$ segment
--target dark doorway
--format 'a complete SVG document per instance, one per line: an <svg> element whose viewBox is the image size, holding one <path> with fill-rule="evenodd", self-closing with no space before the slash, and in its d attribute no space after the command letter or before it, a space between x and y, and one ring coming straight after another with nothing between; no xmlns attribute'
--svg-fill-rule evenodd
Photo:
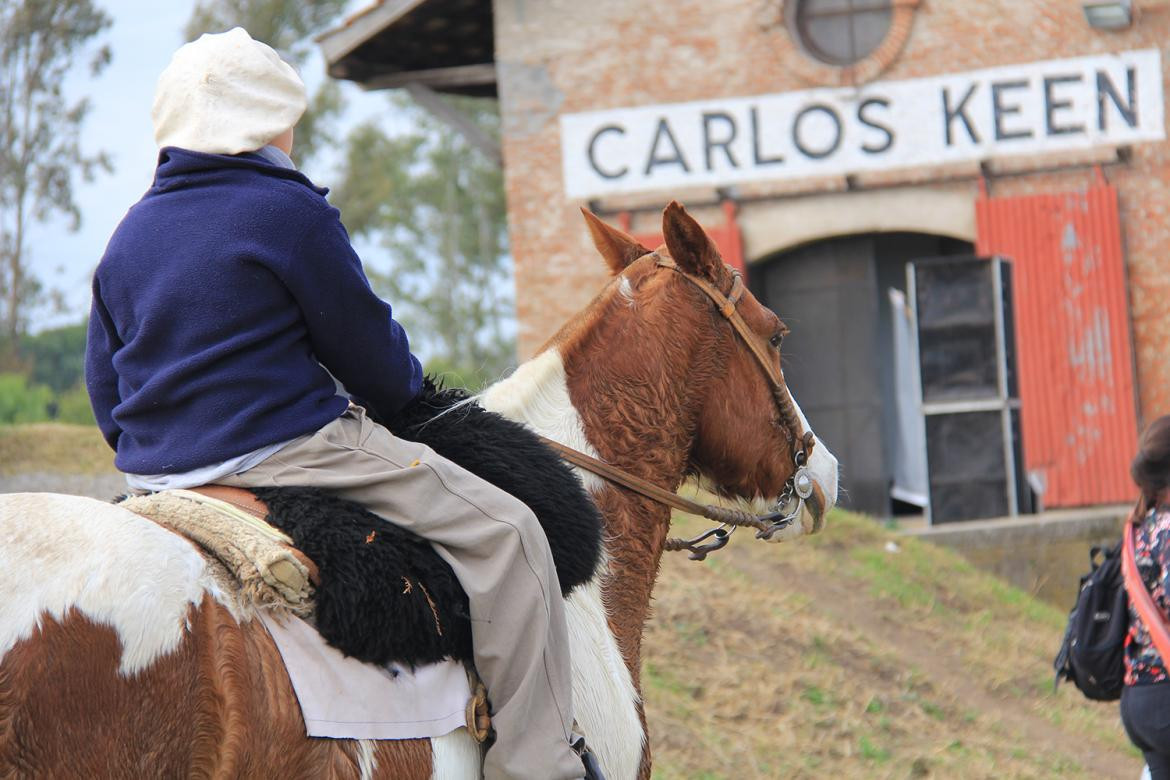
<svg viewBox="0 0 1170 780"><path fill-rule="evenodd" d="M841 237L817 242L764 258L749 267L751 291L792 328L783 345L783 364L786 381L816 433L831 448L841 463L841 506L883 517L892 514L890 488L893 476L894 410L893 335L887 289L906 290L905 263L918 258L972 253L972 244L947 237L910 233L890 233Z"/></svg>

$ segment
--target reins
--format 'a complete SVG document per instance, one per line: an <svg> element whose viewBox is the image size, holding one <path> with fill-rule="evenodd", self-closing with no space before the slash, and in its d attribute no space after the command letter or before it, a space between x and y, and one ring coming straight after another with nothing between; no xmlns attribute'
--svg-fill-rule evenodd
<svg viewBox="0 0 1170 780"><path fill-rule="evenodd" d="M750 526L762 532L768 529L768 519L773 518L773 514L757 516L740 509L703 504L690 500L577 450L542 436L544 443L556 450L564 460L664 505L721 523L722 527L710 530L689 540L673 538L667 540L666 550L689 550L692 560L703 560L707 553L720 549L726 545L735 527ZM704 544L699 543L715 536L715 541Z"/></svg>
<svg viewBox="0 0 1170 780"><path fill-rule="evenodd" d="M713 285L684 271L671 259L652 252L656 266L674 271L704 292L749 348L769 382L772 396L794 449L794 472L786 482L773 512L758 516L742 509L699 504L577 450L542 436L544 442L558 452L564 460L666 506L721 523L721 527L710 529L690 539L668 538L664 546L667 551L687 550L691 560L704 560L708 553L724 548L737 527L748 526L757 529L756 538L767 540L798 518L806 502L814 500L813 481L806 466L815 442L811 431L801 434L802 426L782 378L736 308L745 290L740 273L732 269L733 279L731 291L726 296ZM788 505L794 501L797 505L788 512Z"/></svg>

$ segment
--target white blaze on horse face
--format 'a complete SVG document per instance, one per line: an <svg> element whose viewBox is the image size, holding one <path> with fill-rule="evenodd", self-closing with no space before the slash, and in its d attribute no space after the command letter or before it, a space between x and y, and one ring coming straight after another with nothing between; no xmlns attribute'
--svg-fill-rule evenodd
<svg viewBox="0 0 1170 780"><path fill-rule="evenodd" d="M646 738L637 710L638 694L609 626L598 575L605 565L603 561L598 574L588 583L577 588L564 603L573 663L574 714L609 780L624 780L637 777ZM487 389L478 398L483 407L525 424L540 434L597 458L598 454L588 440L579 413L571 403L561 354L552 348L520 366L511 376ZM595 494L608 484L591 473L574 468L587 490Z"/></svg>
<svg viewBox="0 0 1170 780"><path fill-rule="evenodd" d="M814 518L807 509L803 509L800 521L802 533L812 533L821 529L825 516L836 503L838 488L838 461L822 440L816 437L814 432L815 444L807 466L815 483L820 487L825 499L825 505L820 518ZM802 429L811 433L812 429L795 399L790 392L790 397L801 423Z"/></svg>
<svg viewBox="0 0 1170 780"><path fill-rule="evenodd" d="M190 610L202 602L205 592L223 600L201 555L190 542L137 515L110 504L83 497L51 494L20 493L0 496L0 569L5 579L5 598L0 600L0 659L18 642L29 637L46 616L61 621L72 608L96 623L114 628L123 646L119 672L128 677L150 666L156 659L177 649L185 631Z"/></svg>
<svg viewBox="0 0 1170 780"><path fill-rule="evenodd" d="M823 442L814 434L814 447L808 463L808 470L825 499L825 505L820 516L815 518L807 506L803 508L797 521L774 533L767 541L774 543L790 540L820 531L824 524L825 517L835 504L838 490L838 462L836 458ZM803 430L807 432L813 431L794 396L789 394ZM775 498L769 502L758 498L751 507L753 511L761 512L774 510Z"/></svg>

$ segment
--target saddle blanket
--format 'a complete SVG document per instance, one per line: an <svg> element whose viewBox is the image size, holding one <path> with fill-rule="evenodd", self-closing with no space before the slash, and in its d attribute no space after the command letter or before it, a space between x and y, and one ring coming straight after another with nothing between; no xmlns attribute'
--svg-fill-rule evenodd
<svg viewBox="0 0 1170 780"><path fill-rule="evenodd" d="M404 739L442 736L466 724L466 710L472 691L464 666L455 660L420 667L413 671L396 667L386 669L348 657L326 643L317 630L300 618L259 611L260 618L272 637L283 659L303 714L309 737L368 739Z"/></svg>
<svg viewBox="0 0 1170 780"><path fill-rule="evenodd" d="M438 737L465 725L472 689L464 665L455 660L409 668L372 665L347 656L326 642L317 629L294 613L311 613L311 570L283 533L228 502L192 491L173 490L125 499L121 505L190 539L225 569L225 588L235 589L243 603L249 603L270 634L284 662L305 721L308 736L361 739L404 739Z"/></svg>

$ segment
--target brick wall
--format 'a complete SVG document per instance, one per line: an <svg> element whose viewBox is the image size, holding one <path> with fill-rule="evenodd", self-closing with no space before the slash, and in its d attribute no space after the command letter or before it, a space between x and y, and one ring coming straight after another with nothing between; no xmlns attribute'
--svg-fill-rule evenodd
<svg viewBox="0 0 1170 780"><path fill-rule="evenodd" d="M1157 47L1170 38L1170 9L1148 9L1130 30L1114 33L1091 30L1073 0L930 0L899 8L891 34L875 54L851 71L821 65L802 53L787 31L779 0L495 0L496 50L504 125L503 141L511 237L516 266L520 357L530 357L555 328L590 299L605 279L602 262L589 245L576 203L564 197L558 115L589 110L783 92L866 80L898 80L960 72L1001 65ZM1164 345L1170 344L1170 260L1165 256L1170 226L1167 143L1136 145L1128 163L1108 166L1105 176L1119 187L1142 420L1170 412L1170 365ZM880 189L859 193L841 192L841 182L787 182L772 188L787 199L750 208L818 212L805 207L810 200L823 205L827 225L838 218L827 215L853 208L874 212L857 220L882 225ZM863 180L863 186L900 183L899 199L912 204L916 189L927 207L940 186L954 196L970 198L971 213L955 215L952 236L969 232L976 190L973 170L940 170L925 163L921 169ZM1064 172L991 179L991 194L1010 195L1081 188L1091 182L1092 170L1087 165ZM712 190L626 196L607 204L658 208L671 198L695 202L711 201ZM745 232L767 222L745 209ZM753 247L777 241L747 234L748 261ZM635 229L644 229L655 219L652 213L636 214ZM1083 155L1045 164L1092 162ZM801 190L821 190L818 194L792 195ZM943 185L931 180L945 176L953 180Z"/></svg>

